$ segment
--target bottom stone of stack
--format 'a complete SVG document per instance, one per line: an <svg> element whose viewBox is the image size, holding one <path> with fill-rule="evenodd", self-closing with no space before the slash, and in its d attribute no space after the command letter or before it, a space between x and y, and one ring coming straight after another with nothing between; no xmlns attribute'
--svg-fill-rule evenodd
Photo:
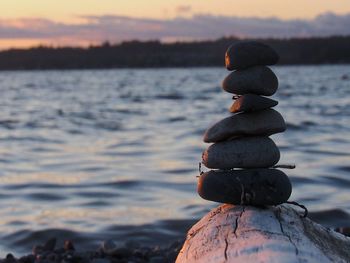
<svg viewBox="0 0 350 263"><path fill-rule="evenodd" d="M292 191L292 187L288 177L281 171L276 169L247 169L245 170L230 170L226 171L220 170L212 170L201 175L198 184L198 194L204 199L221 203L225 203L237 205L254 205L258 206L265 205L277 205L286 202L290 196Z"/></svg>

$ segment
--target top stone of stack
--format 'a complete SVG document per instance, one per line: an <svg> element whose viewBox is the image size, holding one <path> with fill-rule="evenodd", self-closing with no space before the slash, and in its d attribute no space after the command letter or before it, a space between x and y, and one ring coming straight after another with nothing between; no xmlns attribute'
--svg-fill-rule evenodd
<svg viewBox="0 0 350 263"><path fill-rule="evenodd" d="M258 42L252 41L241 41L234 44L229 47L225 55L225 64L227 69L233 71L231 70L236 70L245 69L253 66L266 65L273 65L277 63L279 59L278 54L270 47L264 44Z"/></svg>

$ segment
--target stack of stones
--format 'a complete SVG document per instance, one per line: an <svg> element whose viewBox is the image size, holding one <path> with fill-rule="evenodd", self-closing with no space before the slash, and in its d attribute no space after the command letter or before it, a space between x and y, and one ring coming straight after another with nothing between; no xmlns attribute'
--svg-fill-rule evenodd
<svg viewBox="0 0 350 263"><path fill-rule="evenodd" d="M271 108L277 105L277 101L266 97L274 94L278 87L278 78L267 65L275 65L279 58L277 54L271 47L257 42L243 41L232 45L228 48L225 58L226 69L232 71L224 80L222 86L225 91L234 94L234 102L230 109L233 115L218 122L208 129L204 136L204 142L213 144L203 152L202 162L207 168L216 169L201 174L198 184L198 193L204 199L222 203L228 203L238 205L254 205L258 206L269 205L276 205L286 202L290 196L292 189L291 184L287 176L281 171L273 168L280 159L280 153L278 147L268 136L285 131L286 127L284 119L278 112Z"/></svg>

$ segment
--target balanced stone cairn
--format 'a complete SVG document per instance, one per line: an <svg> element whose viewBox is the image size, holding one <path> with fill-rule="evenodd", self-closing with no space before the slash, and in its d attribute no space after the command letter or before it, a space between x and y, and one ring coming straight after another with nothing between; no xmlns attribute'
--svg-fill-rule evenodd
<svg viewBox="0 0 350 263"><path fill-rule="evenodd" d="M234 44L228 48L225 57L226 68L232 72L225 78L222 84L223 89L227 92L235 94L233 98L235 101L229 110L233 115L216 123L205 132L204 142L213 144L203 152L202 162L207 168L215 169L205 173L201 172L198 184L198 192L201 197L207 200L238 205L253 205L257 206L282 204L287 201L291 194L292 188L288 177L281 171L274 168L280 158L280 153L278 147L268 136L285 131L286 127L283 117L275 110L271 108L277 105L277 101L266 97L274 94L278 87L278 78L267 65L273 65L278 62L279 56L271 47L261 43L250 41L242 41Z"/></svg>

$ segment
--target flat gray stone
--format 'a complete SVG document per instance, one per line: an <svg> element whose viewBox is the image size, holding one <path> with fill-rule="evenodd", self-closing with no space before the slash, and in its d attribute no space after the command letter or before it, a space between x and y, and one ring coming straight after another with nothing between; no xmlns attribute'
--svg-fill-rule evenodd
<svg viewBox="0 0 350 263"><path fill-rule="evenodd" d="M260 111L266 109L271 108L277 105L278 101L268 98L253 94L245 94L236 99L232 105L229 109L231 113L244 112Z"/></svg>
<svg viewBox="0 0 350 263"><path fill-rule="evenodd" d="M257 66L248 69L242 70L238 70L230 73L224 80L222 84L222 88L227 92L236 94L240 95L247 94L253 94L260 95L269 96L273 95L276 91L278 87L278 80L276 76L271 69L265 66Z"/></svg>
<svg viewBox="0 0 350 263"><path fill-rule="evenodd" d="M279 59L278 55L272 48L267 45L258 42L252 41L240 41L230 46L226 52L225 57L225 65L228 70L243 69L254 66L261 65L273 65L277 63Z"/></svg>
<svg viewBox="0 0 350 263"><path fill-rule="evenodd" d="M275 169L247 169L249 170L214 171L210 171L202 174L199 179L197 191L202 198L208 200L216 202L238 205L277 205L286 202L290 196L292 191L292 186L287 176L282 171Z"/></svg>
<svg viewBox="0 0 350 263"><path fill-rule="evenodd" d="M280 153L278 148L274 142L268 137L242 137L229 141L214 143L205 150L202 155L202 163L209 168L226 170L236 168L266 168L271 167L279 161L280 157Z"/></svg>
<svg viewBox="0 0 350 263"><path fill-rule="evenodd" d="M203 140L207 143L223 141L234 137L247 136L247 135L252 136L263 135L267 136L285 131L286 125L284 120L280 113L272 109L267 109L262 111L252 112L247 112L239 113L221 120L212 126L205 132Z"/></svg>

